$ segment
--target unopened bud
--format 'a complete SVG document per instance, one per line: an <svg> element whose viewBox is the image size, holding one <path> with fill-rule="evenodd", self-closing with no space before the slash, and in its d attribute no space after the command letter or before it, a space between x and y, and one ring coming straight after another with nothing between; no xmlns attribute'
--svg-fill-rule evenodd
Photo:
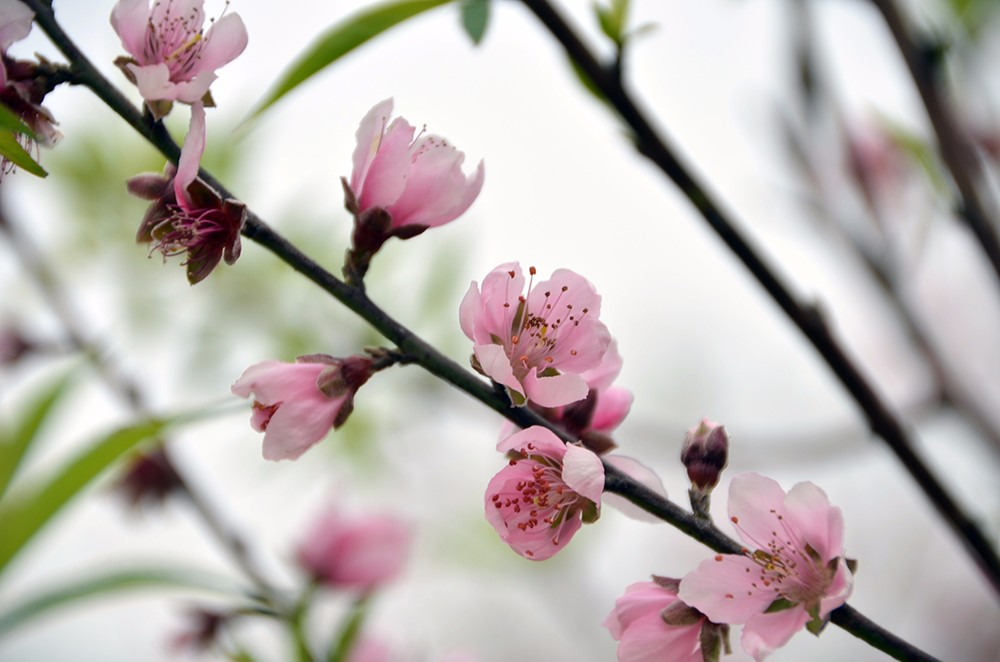
<svg viewBox="0 0 1000 662"><path fill-rule="evenodd" d="M707 495L718 483L722 472L728 462L728 436L724 427L705 418L694 428L687 432L681 454L681 461L685 465L693 490Z"/></svg>

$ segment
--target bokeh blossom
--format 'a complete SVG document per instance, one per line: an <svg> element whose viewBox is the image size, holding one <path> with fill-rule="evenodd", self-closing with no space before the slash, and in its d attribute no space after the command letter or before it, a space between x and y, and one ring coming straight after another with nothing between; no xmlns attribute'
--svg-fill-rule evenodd
<svg viewBox="0 0 1000 662"><path fill-rule="evenodd" d="M258 363L248 368L232 386L232 393L243 398L254 397L251 424L256 431L264 432L263 457L269 460L296 459L310 447L324 438L328 431L343 424L353 409L354 394L372 375L372 361L367 357L354 356L341 359L318 355L299 358L294 364L271 360Z"/></svg>
<svg viewBox="0 0 1000 662"><path fill-rule="evenodd" d="M235 12L221 16L207 30L203 29L205 18L202 0L152 0L119 0L112 11L111 22L130 58L120 58L117 64L134 83L153 114L158 118L169 112L171 102L176 101L188 104L200 102L213 106L208 88L217 77L215 70L231 61L243 52L248 42L247 31L240 17Z"/></svg>
<svg viewBox="0 0 1000 662"><path fill-rule="evenodd" d="M741 643L746 652L758 660L783 645L804 625L817 635L831 611L845 603L851 592L853 581L852 562L843 557L843 521L840 509L830 505L826 493L810 482L797 483L787 494L774 480L752 473L737 475L730 485L729 504L730 518L749 549L742 555L718 555L703 562L681 581L679 597L717 623L744 624Z"/></svg>
<svg viewBox="0 0 1000 662"><path fill-rule="evenodd" d="M364 275L372 257L390 237L406 239L453 220L465 212L478 196L484 182L484 165L481 160L474 173L467 176L461 171L465 156L445 139L422 131L415 136L416 129L400 116L390 121L393 103L391 98L375 105L362 120L356 133L357 145L353 154L353 168L350 181L344 180L346 206L355 219L351 250L348 254L347 272L354 281Z"/></svg>
<svg viewBox="0 0 1000 662"><path fill-rule="evenodd" d="M534 425L498 443L497 449L510 457L509 464L496 474L487 486L485 498L485 510L487 519L503 540L517 553L532 560L545 560L561 550L585 522L594 522L599 515L601 499L604 484L604 469L599 457L583 447L565 444L550 430Z"/></svg>
<svg viewBox="0 0 1000 662"><path fill-rule="evenodd" d="M617 654L619 662L702 662L709 659L717 659L721 649L728 651L728 628L709 622L704 615L680 601L677 596L678 580L657 577L652 581L634 583L626 588L625 594L617 599L613 610L602 623L619 643Z"/></svg>
<svg viewBox="0 0 1000 662"><path fill-rule="evenodd" d="M543 407L560 407L586 398L590 389L583 374L599 366L611 341L607 328L599 320L601 297L586 279L567 269L557 269L549 280L536 283L528 281L525 295L525 280L518 263L505 263L486 275L481 288L473 281L460 306L460 320L463 331L474 343L474 363L479 370L506 388L514 403L518 405L530 401ZM529 271L532 281L537 271L532 266Z"/></svg>
<svg viewBox="0 0 1000 662"><path fill-rule="evenodd" d="M333 588L353 589L365 592L370 591L398 576L408 556L412 539L412 529L398 518L385 514L349 517L332 510L322 515L315 523L298 551L297 561L315 580Z"/></svg>

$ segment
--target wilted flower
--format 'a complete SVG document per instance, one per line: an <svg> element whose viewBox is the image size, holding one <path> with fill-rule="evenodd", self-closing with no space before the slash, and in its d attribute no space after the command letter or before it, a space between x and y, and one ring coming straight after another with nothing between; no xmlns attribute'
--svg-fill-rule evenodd
<svg viewBox="0 0 1000 662"><path fill-rule="evenodd" d="M415 136L415 128L399 116L390 123L393 101L388 99L375 105L362 120L356 133L357 145L353 155L353 169L350 182L344 181L347 208L355 217L352 248L348 255L348 270L355 279L364 275L371 258L390 237L411 238L429 228L450 222L466 211L480 193L484 178L484 166L482 160L473 174L466 176L461 169L465 154L440 137L422 132Z"/></svg>
<svg viewBox="0 0 1000 662"><path fill-rule="evenodd" d="M198 102L213 105L209 92L210 85L217 78L215 70L236 58L246 48L248 37L245 26L237 13L227 14L214 21L208 30L203 30L204 21L203 0L153 0L151 6L149 0L119 0L112 11L111 24L120 37L122 45L132 57L120 58L116 62L129 79L133 81L155 117L160 118L168 112L173 101L191 104Z"/></svg>
<svg viewBox="0 0 1000 662"><path fill-rule="evenodd" d="M372 374L372 360L366 357L354 356L341 359L322 355L299 357L296 362L266 361L250 366L232 386L232 392L243 398L254 397L251 423L254 429L265 433L263 445L263 458L270 460L295 459L324 437L331 428L336 428L344 423L353 409L353 396Z"/></svg>
<svg viewBox="0 0 1000 662"><path fill-rule="evenodd" d="M331 510L317 520L298 552L298 563L317 580L332 588L342 588L369 591L396 577L400 572L407 558L412 538L412 531L406 523L390 515L372 515L350 518Z"/></svg>
<svg viewBox="0 0 1000 662"><path fill-rule="evenodd" d="M702 662L706 660L717 660L722 649L729 653L728 626L713 624L702 614L677 598L678 580L658 577L654 577L654 581L634 583L626 588L626 593L616 600L615 607L603 623L615 640L619 641L618 658L619 662Z"/></svg>
<svg viewBox="0 0 1000 662"><path fill-rule="evenodd" d="M510 463L494 476L488 485L485 497L485 510L487 519L505 542L517 553L532 560L545 560L563 548L585 521L592 522L598 518L604 483L604 469L599 457L587 449L574 445L567 445L546 428L534 426L516 433L498 444L496 449L509 455Z"/></svg>
<svg viewBox="0 0 1000 662"><path fill-rule="evenodd" d="M851 592L853 581L852 564L843 555L843 521L840 509L830 505L825 493L811 482L798 483L786 494L774 480L752 473L737 475L730 485L729 514L740 536L750 548L744 554L718 555L702 563L681 581L679 597L715 622L733 624L745 623L740 643L757 661L787 642L804 625L816 635L824 625L830 612L845 603Z"/></svg>
<svg viewBox="0 0 1000 662"><path fill-rule="evenodd" d="M599 365L611 341L607 328L599 320L601 297L586 279L567 269L556 270L550 279L536 284L528 282L528 292L524 295L525 281L518 263L508 263L499 266L485 277L481 291L474 281L460 305L461 328L474 343L474 366L506 388L516 406L530 401L543 407L558 407L586 398L590 388L582 374ZM529 271L532 281L537 271L532 266Z"/></svg>
<svg viewBox="0 0 1000 662"><path fill-rule="evenodd" d="M135 455L127 464L115 487L116 491L121 495L135 508L145 505L160 505L173 493L183 487L181 479L161 444L152 450Z"/></svg>
<svg viewBox="0 0 1000 662"><path fill-rule="evenodd" d="M230 265L236 262L241 252L241 232L245 224L248 212L244 204L234 199L224 199L196 175L204 143L204 110L199 103L192 106L192 121L177 170L169 163L162 175L148 173L133 177L127 183L129 191L136 196L152 201L139 227L136 238L138 243L152 243L152 250L161 252L166 257L185 254L188 281L192 285L205 279L223 258Z"/></svg>

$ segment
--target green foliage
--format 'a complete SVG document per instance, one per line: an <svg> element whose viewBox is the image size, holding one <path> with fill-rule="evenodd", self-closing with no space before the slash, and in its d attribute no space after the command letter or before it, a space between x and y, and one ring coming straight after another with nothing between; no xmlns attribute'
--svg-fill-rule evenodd
<svg viewBox="0 0 1000 662"><path fill-rule="evenodd" d="M156 436L170 425L190 416L176 416L168 419L150 419L120 428L99 438L51 474L26 485L20 485L0 502L0 561L0 574L14 556L25 546L42 527L94 479L128 451L140 443Z"/></svg>
<svg viewBox="0 0 1000 662"><path fill-rule="evenodd" d="M461 7L461 20L462 26L474 44L479 45L484 37L488 24L490 13L490 0L462 0Z"/></svg>
<svg viewBox="0 0 1000 662"><path fill-rule="evenodd" d="M609 6L604 6L594 3L594 9L602 32L621 48L626 39L626 26L630 0L610 0Z"/></svg>
<svg viewBox="0 0 1000 662"><path fill-rule="evenodd" d="M44 177L48 174L32 157L24 148L17 139L17 135L23 135L34 140L34 135L30 128L22 122L20 118L4 106L0 105L0 156L21 169L40 177Z"/></svg>
<svg viewBox="0 0 1000 662"><path fill-rule="evenodd" d="M64 583L38 592L0 614L0 636L10 632L56 610L72 606L87 600L103 597L129 589L166 588L200 589L222 594L232 594L237 592L237 587L224 578L192 569L161 567L125 569L99 575L89 574L85 578Z"/></svg>
<svg viewBox="0 0 1000 662"><path fill-rule="evenodd" d="M402 0L363 10L320 36L283 75L270 93L250 116L255 117L307 80L368 41L395 26L424 12L452 1L448 0Z"/></svg>
<svg viewBox="0 0 1000 662"><path fill-rule="evenodd" d="M23 414L16 423L14 431L8 436L4 434L0 448L0 498L4 495L21 462L28 452L40 429L56 405L67 391L73 374L72 372L62 376L46 386L32 401L22 408Z"/></svg>

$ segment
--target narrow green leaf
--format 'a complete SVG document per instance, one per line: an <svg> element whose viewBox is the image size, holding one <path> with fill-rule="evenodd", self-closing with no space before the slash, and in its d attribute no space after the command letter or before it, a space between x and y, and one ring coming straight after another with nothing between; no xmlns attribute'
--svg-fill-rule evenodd
<svg viewBox="0 0 1000 662"><path fill-rule="evenodd" d="M222 594L236 594L240 590L233 582L223 577L192 569L174 568L134 568L98 575L88 573L87 577L42 590L0 614L0 636L49 613L89 599L104 597L125 590L139 588L185 588L206 590Z"/></svg>
<svg viewBox="0 0 1000 662"><path fill-rule="evenodd" d="M21 145L17 140L13 131L9 130L0 130L0 156L25 171L40 177L46 177L48 173L43 169Z"/></svg>
<svg viewBox="0 0 1000 662"><path fill-rule="evenodd" d="M3 534L0 538L0 572L36 533L78 493L121 456L141 442L156 436L169 425L178 421L182 417L176 417L169 419L151 419L121 428L99 439L85 449L46 479L10 493L0 503L0 530Z"/></svg>
<svg viewBox="0 0 1000 662"><path fill-rule="evenodd" d="M489 19L491 5L490 0L462 0L461 9L461 21L464 29L474 44L478 46L481 42L485 34Z"/></svg>
<svg viewBox="0 0 1000 662"><path fill-rule="evenodd" d="M41 427L54 406L67 391L68 386L74 373L70 372L62 376L46 386L37 396L22 409L23 413L14 430L8 438L4 438L0 444L0 497L2 497Z"/></svg>
<svg viewBox="0 0 1000 662"><path fill-rule="evenodd" d="M250 117L255 117L315 74L373 38L406 20L454 0L400 0L364 10L348 18L319 37L284 74Z"/></svg>
<svg viewBox="0 0 1000 662"><path fill-rule="evenodd" d="M0 105L0 129L34 137L33 131L13 112L5 106Z"/></svg>

